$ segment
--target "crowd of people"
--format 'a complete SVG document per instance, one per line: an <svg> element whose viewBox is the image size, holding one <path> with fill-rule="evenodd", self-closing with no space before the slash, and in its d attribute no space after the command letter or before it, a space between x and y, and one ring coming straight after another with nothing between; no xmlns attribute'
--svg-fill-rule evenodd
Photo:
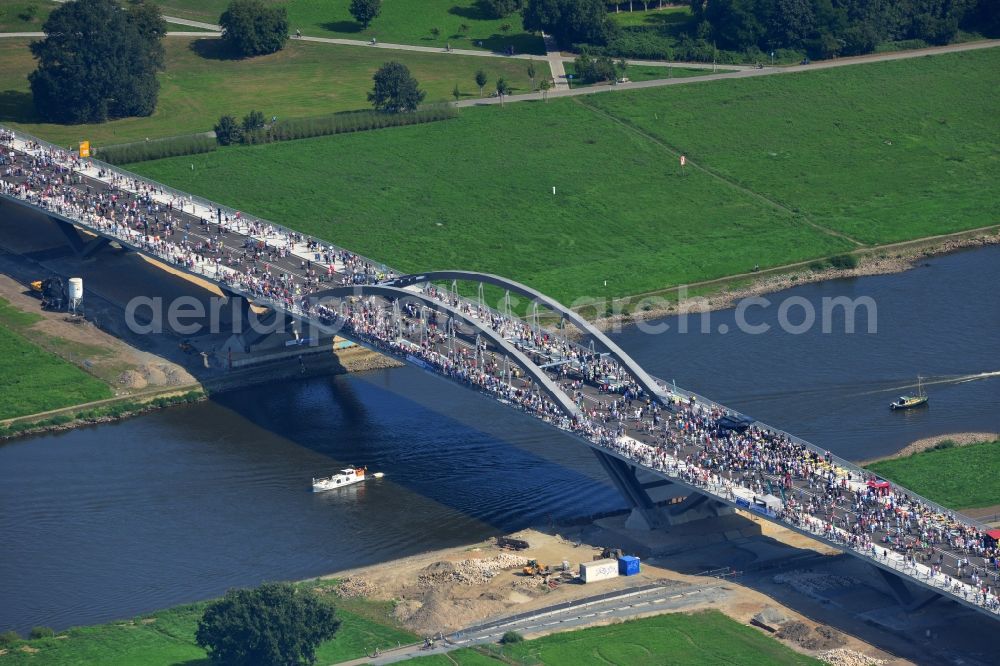
<svg viewBox="0 0 1000 666"><path fill-rule="evenodd" d="M665 388L659 396L647 395L612 357L598 355L544 329L428 284L409 300L367 296L329 301L314 296L330 286L378 283L393 279L395 273L350 252L241 215L202 207L141 180L111 171L94 172L92 165L70 153L16 140L12 132L0 131L0 192L61 214L176 265L205 274L250 297L338 328L347 336L441 374L534 415L648 469L671 476L723 499L780 495L780 500L766 509L768 515L932 583L953 594L1000 613L997 591L1000 574L1000 547L983 529L889 484L876 482L868 472L837 462L829 452L820 453L783 433L752 425L741 429L725 427L726 409ZM490 330L532 360L533 367L515 367L502 346L477 337L477 329ZM568 412L544 390L541 373L556 383L576 408ZM435 302L461 312L462 318L430 311Z"/></svg>

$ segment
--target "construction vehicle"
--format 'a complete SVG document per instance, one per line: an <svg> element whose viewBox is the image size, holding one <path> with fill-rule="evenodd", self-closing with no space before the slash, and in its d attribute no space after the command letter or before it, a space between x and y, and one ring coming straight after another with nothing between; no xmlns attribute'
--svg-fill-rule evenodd
<svg viewBox="0 0 1000 666"><path fill-rule="evenodd" d="M37 280L30 283L31 292L42 300L42 309L61 310L66 300L66 294L62 279L56 277L41 280Z"/></svg>
<svg viewBox="0 0 1000 666"><path fill-rule="evenodd" d="M552 572L549 567L540 563L535 559L530 559L527 566L522 569L523 575L536 576L541 575L546 576Z"/></svg>
<svg viewBox="0 0 1000 666"><path fill-rule="evenodd" d="M605 547L600 555L595 555L592 560L611 559L617 560L624 556L624 551L619 548L609 548Z"/></svg>
<svg viewBox="0 0 1000 666"><path fill-rule="evenodd" d="M529 543L523 540L514 538L500 536L502 537L497 537L497 545L501 548L515 550L523 550L529 548Z"/></svg>

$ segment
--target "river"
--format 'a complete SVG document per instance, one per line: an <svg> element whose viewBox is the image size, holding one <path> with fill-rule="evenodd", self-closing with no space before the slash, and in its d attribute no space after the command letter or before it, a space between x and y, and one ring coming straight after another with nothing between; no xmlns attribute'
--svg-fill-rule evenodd
<svg viewBox="0 0 1000 666"><path fill-rule="evenodd" d="M7 535L0 559L0 630L96 623L221 594L230 587L281 579L298 579L476 540L541 522L623 507L594 458L574 441L485 398L413 368L275 384L226 393L202 404L180 407L117 423L0 444L0 533ZM815 283L768 296L773 306L756 308L746 319L772 325L767 334L739 334L733 309L712 313L706 335L697 316L689 317L689 333L678 333L678 319L668 318L669 332L654 336L629 327L615 337L648 370L855 460L892 453L916 438L957 431L1000 431L1000 376L978 376L1000 370L1000 300L991 291L1000 281L1000 246L933 258L907 273ZM778 330L777 306L785 297L801 297L820 311L824 296L871 297L877 306L877 333L869 335L863 318L853 335L816 329L798 336ZM332 493L309 493L310 476L330 474L343 464L364 464L387 477ZM931 397L929 408L892 414L886 405L920 373Z"/></svg>

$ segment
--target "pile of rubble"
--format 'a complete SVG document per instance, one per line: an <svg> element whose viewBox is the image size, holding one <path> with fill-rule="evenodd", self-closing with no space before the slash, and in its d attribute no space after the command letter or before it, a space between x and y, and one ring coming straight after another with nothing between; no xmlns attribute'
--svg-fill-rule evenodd
<svg viewBox="0 0 1000 666"><path fill-rule="evenodd" d="M840 647L846 644L844 636L836 630L824 625L819 625L812 629L803 622L795 621L784 624L776 634L779 638L793 642L808 650L829 650Z"/></svg>
<svg viewBox="0 0 1000 666"><path fill-rule="evenodd" d="M817 655L819 659L832 666L880 666L887 663L886 660L874 658L857 651L844 648L840 648L823 652Z"/></svg>
<svg viewBox="0 0 1000 666"><path fill-rule="evenodd" d="M352 576L344 579L339 584L334 590L335 594L342 598L349 598L372 597L378 593L378 587L366 579Z"/></svg>
<svg viewBox="0 0 1000 666"><path fill-rule="evenodd" d="M822 592L834 591L840 589L853 587L859 584L857 580L849 577L823 573L815 573L807 571L794 571L776 575L773 579L775 583L788 584L799 592L808 596L822 596Z"/></svg>
<svg viewBox="0 0 1000 666"><path fill-rule="evenodd" d="M528 559L520 556L507 553L503 553L491 558L479 559L468 559L453 563L445 561L440 561L427 566L417 577L418 585L426 588L448 583L456 583L464 585L479 585L487 583L502 571L527 565Z"/></svg>

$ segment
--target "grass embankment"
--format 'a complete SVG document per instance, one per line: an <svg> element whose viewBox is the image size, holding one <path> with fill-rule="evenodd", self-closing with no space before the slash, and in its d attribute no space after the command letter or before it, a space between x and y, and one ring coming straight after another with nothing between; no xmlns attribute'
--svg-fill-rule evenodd
<svg viewBox="0 0 1000 666"><path fill-rule="evenodd" d="M24 39L0 40L0 120L50 141L66 145L86 138L98 146L183 134L210 131L221 115L228 113L241 117L253 109L281 119L329 114L333 112L371 108L366 96L372 87L372 75L383 63L394 59L407 65L427 94L426 103L454 100L451 93L457 83L464 98L479 97L474 73L482 68L494 82L501 75L520 93L531 89L525 61L469 56L428 54L292 41L280 53L244 60L226 59L220 52L221 41L214 39L166 38L166 70L160 75L161 89L157 110L151 117L122 119L98 125L61 125L37 122L26 76L36 67ZM537 77L550 76L547 62L536 62Z"/></svg>
<svg viewBox="0 0 1000 666"><path fill-rule="evenodd" d="M881 461L868 465L868 469L945 506L956 509L964 509L1000 505L1000 440L964 446L956 446L947 442L939 444L934 448L905 457Z"/></svg>
<svg viewBox="0 0 1000 666"><path fill-rule="evenodd" d="M720 68L714 73L712 69L700 68L668 67L647 65L637 65L633 64L628 67L625 75L630 81L635 82L676 78L687 78L711 75L715 73L728 73L736 70L731 70ZM585 83L575 78L567 81L572 89L597 86L611 86L610 82ZM567 75L576 75L576 70L574 62L565 62L564 68Z"/></svg>
<svg viewBox="0 0 1000 666"><path fill-rule="evenodd" d="M818 660L799 654L777 641L752 628L741 625L716 610L692 614L666 614L617 624L560 633L505 646L499 660L489 655L500 654L499 648L462 649L443 655L418 658L403 662L421 666L485 666L502 662L520 664L543 664L547 666L572 666L596 663L619 666L640 666L658 664L739 664L747 666L781 664L821 664Z"/></svg>
<svg viewBox="0 0 1000 666"><path fill-rule="evenodd" d="M459 118L448 123L297 142L147 163L135 167L149 176L325 238L406 270L459 267L497 273L524 281L568 303L581 296L618 297L770 267L843 253L859 246L839 233L843 231L875 244L994 224L1000 165L993 155L1000 101L994 93L1000 76L1000 48L822 71L509 105L505 108L463 109ZM700 167L679 172L678 149Z"/></svg>
<svg viewBox="0 0 1000 666"><path fill-rule="evenodd" d="M280 0L274 3L286 6L291 30L299 29L306 35L361 40L367 40L374 36L381 42L445 48L449 42L453 48L502 51L507 45L513 45L517 53L545 54L541 37L524 32L520 14L516 13L504 19L495 19L489 16L479 0L417 0L384 2L380 14L366 30L349 13L350 0ZM164 14L216 24L229 0L157 0ZM431 29L436 27L440 31L437 37L432 36ZM506 23L511 26L506 32L501 29Z"/></svg>
<svg viewBox="0 0 1000 666"><path fill-rule="evenodd" d="M29 333L31 326L42 319L39 315L23 312L10 306L6 300L0 298L0 420L108 398L113 395L108 384L88 374L70 362L41 347L29 338L34 336ZM49 339L49 343L59 345L62 341Z"/></svg>
<svg viewBox="0 0 1000 666"><path fill-rule="evenodd" d="M196 625L209 601L169 609L126 621L70 629L51 638L23 641L0 656L0 664L41 666L71 664L100 664L110 666L164 666L181 663L191 666L210 663L205 652L195 642ZM337 612L342 624L334 639L323 644L317 649L317 664L331 664L361 657L378 647L383 650L416 641L416 636L397 627L392 621L392 603L354 600L336 600Z"/></svg>

